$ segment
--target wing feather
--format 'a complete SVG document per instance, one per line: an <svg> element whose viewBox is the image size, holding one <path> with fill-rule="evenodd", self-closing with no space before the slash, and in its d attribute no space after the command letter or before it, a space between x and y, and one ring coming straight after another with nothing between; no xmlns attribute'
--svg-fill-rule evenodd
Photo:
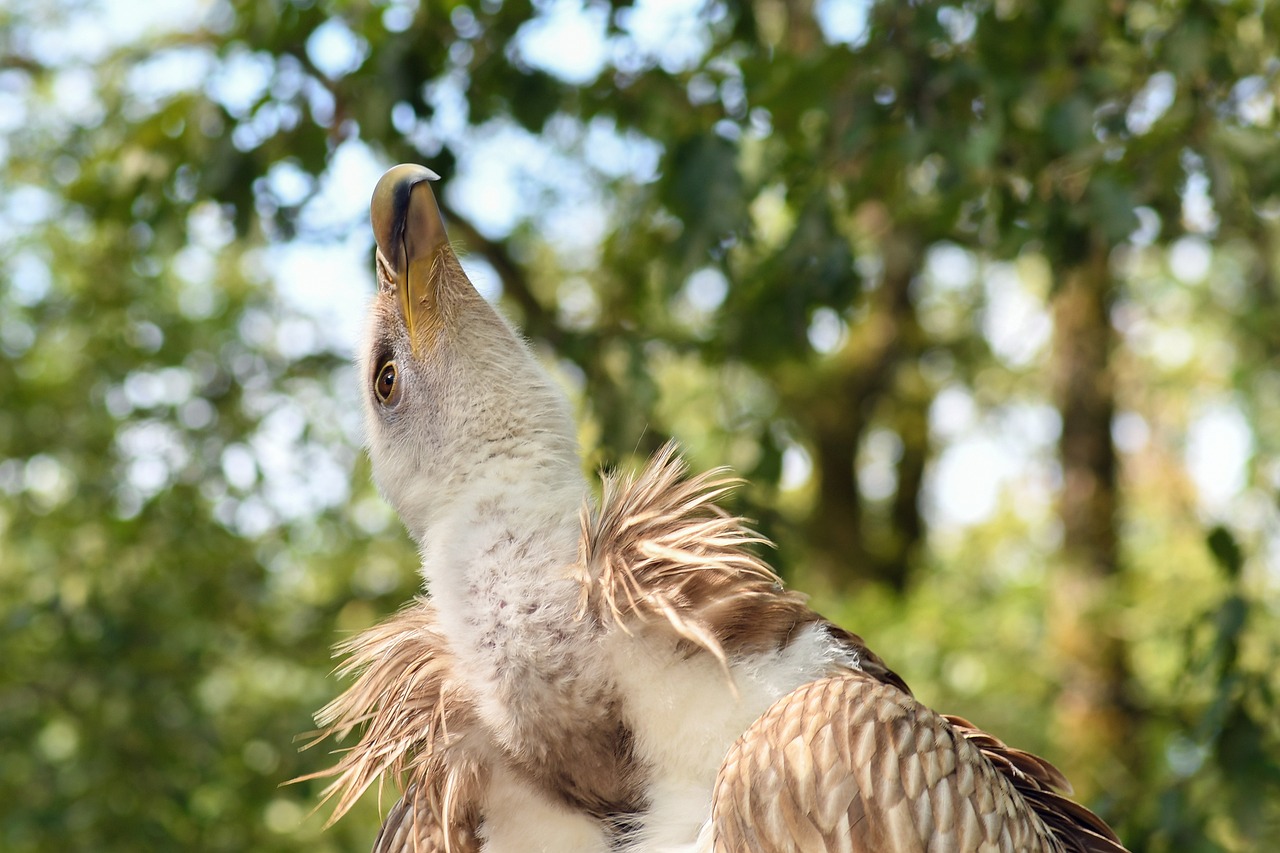
<svg viewBox="0 0 1280 853"><path fill-rule="evenodd" d="M447 848L444 833L438 824L433 825L431 811L423 807L416 795L416 791L412 786L394 806L385 819L372 848L373 853L445 853Z"/></svg>
<svg viewBox="0 0 1280 853"><path fill-rule="evenodd" d="M1062 776L1045 761L1007 747L955 717L958 724L925 708L904 692L863 672L811 682L782 698L749 728L731 749L717 780L712 816L714 848L717 853L814 853L825 851L860 853L929 853L936 851L989 851L997 853L1123 852L1105 824L1090 812L1047 789Z"/></svg>

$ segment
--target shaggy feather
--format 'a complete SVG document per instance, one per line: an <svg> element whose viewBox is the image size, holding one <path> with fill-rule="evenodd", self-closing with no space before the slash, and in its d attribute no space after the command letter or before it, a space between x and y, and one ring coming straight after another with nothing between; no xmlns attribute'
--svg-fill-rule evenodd
<svg viewBox="0 0 1280 853"><path fill-rule="evenodd" d="M474 836L480 821L479 808L487 767L477 754L478 725L471 697L455 675L453 657L436 625L434 609L426 598L418 598L390 619L338 646L337 652L348 657L337 671L340 676L358 676L350 688L315 715L321 731L311 745L329 737L342 740L358 726L365 727L359 741L343 753L335 767L296 779L334 778L322 793L322 802L338 799L329 824L341 818L375 781L380 786L389 778L403 783L406 799L388 816L388 824L405 822L412 839L440 838L439 850L449 853L479 849Z"/></svg>
<svg viewBox="0 0 1280 853"><path fill-rule="evenodd" d="M688 479L686 463L677 455L675 444L667 443L638 476L606 475L599 509L583 507L579 575L581 586L579 615L630 633L640 625L662 625L693 647L703 649L725 665L730 655L743 655L781 648L798 627L820 619L806 606L806 596L785 589L774 571L748 548L768 542L715 503L742 482L717 469Z"/></svg>

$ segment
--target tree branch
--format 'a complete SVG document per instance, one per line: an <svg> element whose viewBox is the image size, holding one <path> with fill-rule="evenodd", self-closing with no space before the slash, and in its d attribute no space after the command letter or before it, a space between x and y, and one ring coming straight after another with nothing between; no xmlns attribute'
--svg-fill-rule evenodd
<svg viewBox="0 0 1280 853"><path fill-rule="evenodd" d="M493 268L498 275L504 291L518 305L524 316L524 331L547 340L557 351L561 351L569 335L556 319L553 312L542 304L534 294L524 270L512 257L506 246L483 235L473 223L442 199L438 198L439 205L452 231L466 249L483 257Z"/></svg>

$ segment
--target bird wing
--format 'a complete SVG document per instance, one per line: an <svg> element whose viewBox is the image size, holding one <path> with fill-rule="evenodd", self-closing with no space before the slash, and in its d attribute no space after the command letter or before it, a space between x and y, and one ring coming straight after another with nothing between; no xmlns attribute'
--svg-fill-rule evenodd
<svg viewBox="0 0 1280 853"><path fill-rule="evenodd" d="M1007 747L956 718L957 725L921 705L903 691L859 672L808 683L779 700L747 730L731 749L718 775L712 814L714 846L716 853L931 853L949 851L1122 853L1123 849L1103 823L1086 810L1048 791L1045 783L1062 777L1045 762ZM1038 802L1028 791L1045 797Z"/></svg>
<svg viewBox="0 0 1280 853"><path fill-rule="evenodd" d="M373 853L445 853L448 849L444 829L435 818L433 812L418 798L416 788L410 787L387 815L372 847ZM477 847L463 847L458 853L478 851Z"/></svg>
<svg viewBox="0 0 1280 853"><path fill-rule="evenodd" d="M478 814L472 810L471 820L465 821L463 825L448 825L440 807L440 803L434 800L417 785L411 785L386 817L373 846L372 853L480 853L480 842L476 833L479 823Z"/></svg>

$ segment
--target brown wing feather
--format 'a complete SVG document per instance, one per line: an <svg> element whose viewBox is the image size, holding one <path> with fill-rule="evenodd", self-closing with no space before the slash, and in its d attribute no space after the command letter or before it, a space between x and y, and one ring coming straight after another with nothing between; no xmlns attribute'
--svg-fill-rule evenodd
<svg viewBox="0 0 1280 853"><path fill-rule="evenodd" d="M861 637L824 619L824 625L828 633L857 656L860 670L878 681L895 687L911 697L912 692L904 680L886 665L884 661L869 648Z"/></svg>
<svg viewBox="0 0 1280 853"><path fill-rule="evenodd" d="M1125 849L1112 829L1099 816L1057 792L1071 793L1071 785L1058 768L1039 756L1008 746L995 736L981 730L964 718L944 714L943 719L956 731L979 750L1031 805L1038 816L1050 828L1066 850L1075 853L1122 853Z"/></svg>
<svg viewBox="0 0 1280 853"><path fill-rule="evenodd" d="M480 821L478 813L469 808L462 816L462 826L447 826L440 804L441 791L428 792L412 784L386 817L373 846L372 853L480 853L480 843L477 832Z"/></svg>
<svg viewBox="0 0 1280 853"><path fill-rule="evenodd" d="M829 850L853 853L920 853L987 850L1008 853L1075 850L1117 853L1124 850L1101 822L1079 806L1063 809L1057 796L1040 785L1061 775L1040 760L1009 759L1007 768L991 761L1005 747L985 749L975 729L973 739L899 689L859 672L807 684L779 700L734 744L719 773L712 812L716 853L816 853Z"/></svg>
<svg viewBox="0 0 1280 853"><path fill-rule="evenodd" d="M430 827L426 820L427 815L419 815L413 791L411 787L387 815L375 840L371 853L445 853L444 833L438 827Z"/></svg>

